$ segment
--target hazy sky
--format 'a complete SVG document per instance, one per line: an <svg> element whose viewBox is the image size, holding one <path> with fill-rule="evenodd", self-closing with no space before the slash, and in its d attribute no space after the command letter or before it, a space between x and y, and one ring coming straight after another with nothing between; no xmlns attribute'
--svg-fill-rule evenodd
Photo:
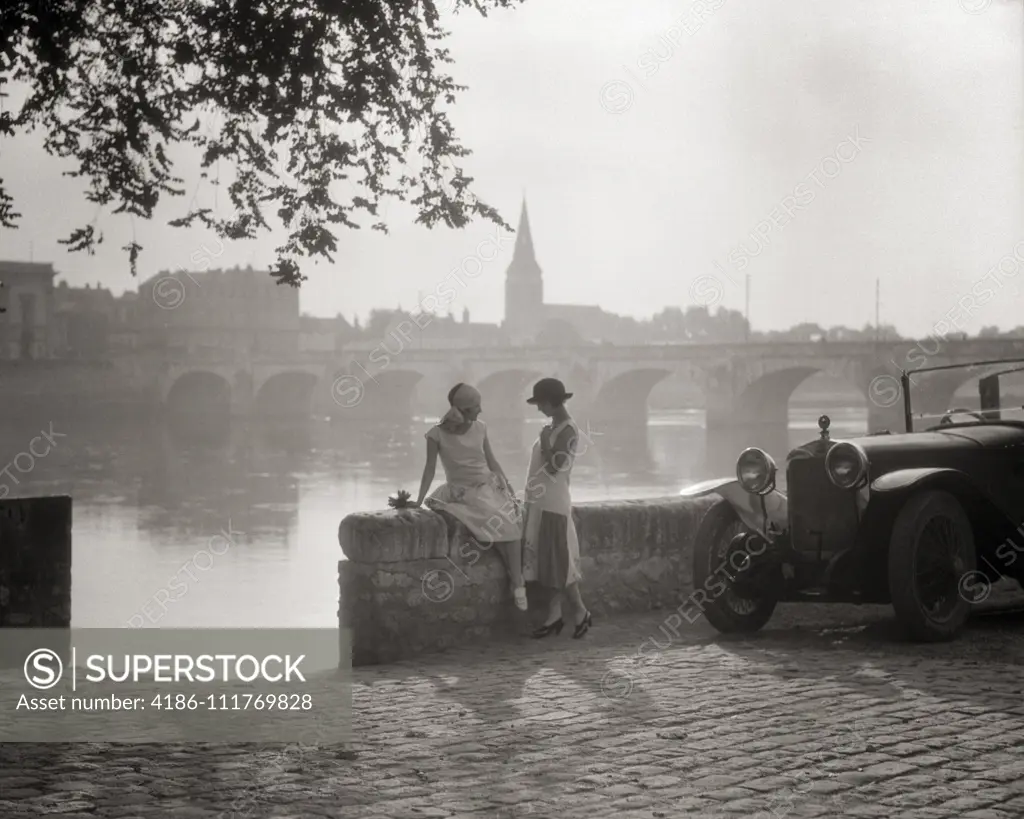
<svg viewBox="0 0 1024 819"><path fill-rule="evenodd" d="M452 115L473 155L465 164L481 195L515 225L525 188L547 301L596 304L620 313L646 318L666 305L684 306L720 295L725 306L743 309L744 275L750 273L752 323L771 330L803 321L860 326L874 320L876 277L881 279L882 319L906 333L926 335L987 272L1024 239L1024 71L1021 0L942 0L906 4L868 0L839 5L803 0L769 0L756 4L711 0L701 23L688 4L648 0L529 0L520 8L483 18L471 13L450 16L456 79L469 86ZM365 230L341 234L337 265L309 264L300 300L305 312L365 316L373 306L412 308L496 230L480 221L459 232L413 227L411 212L397 203L387 210L391 236ZM94 215L79 186L30 136L0 143L0 172L12 188L25 219L21 230L0 232L0 258L29 259L52 262L73 285L99 281L118 293L136 286L120 248L132 237L128 219L100 218L107 240L98 255L68 254L55 240ZM184 266L202 245L217 248L209 232L173 230L160 221L134 225L145 250L139 275ZM468 307L475 321L501 320L504 274L513 246L510 241L459 294L454 310ZM1009 280L998 296L959 321L965 330L1024 324L1017 287ZM226 246L219 263L266 265L282 235ZM159 211L165 218L179 215L183 202L175 199ZM200 188L201 201L212 203L212 188ZM741 243L750 255L738 261Z"/></svg>

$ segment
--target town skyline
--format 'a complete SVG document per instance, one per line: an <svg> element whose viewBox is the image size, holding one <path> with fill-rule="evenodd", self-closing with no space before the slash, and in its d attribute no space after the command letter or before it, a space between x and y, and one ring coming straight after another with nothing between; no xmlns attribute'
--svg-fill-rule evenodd
<svg viewBox="0 0 1024 819"><path fill-rule="evenodd" d="M333 321L339 350L344 342L362 341L387 332L396 324L419 315L441 318L446 329L437 340L475 344L525 344L570 345L599 342L625 344L701 341L734 343L745 340L892 340L911 337L892 323L881 322L876 292L876 320L859 326L824 325L808 317L784 328L760 328L747 318L748 303L743 312L722 305L726 285L738 286L728 271L716 262L717 274L695 277L689 291L698 303L683 305L667 304L651 316L637 317L615 313L597 305L552 303L545 296L544 272L537 258L525 195L515 232L487 239L429 293L419 292L413 308L372 306L364 321L357 313L350 319L340 311L330 317L301 309L301 288L289 288L270 300L289 314L319 322L324 330ZM137 288L115 294L99 282L75 288L49 264L28 262L28 268L51 268L55 287L89 296L106 294L132 312L138 312L124 301L129 298L150 310L167 318L191 296L190 314L198 304L203 320L216 322L215 312L225 307L220 299L204 302L213 292L204 293L198 277L217 276L234 281L226 287L234 293L247 274L266 277L246 288L265 319L266 296L275 296L277 286L267 270L250 265L225 268L212 264L224 255L224 244L219 241L194 253L190 260L202 266L199 270L161 270L141 280ZM992 337L1004 334L1024 335L1024 325L984 325L973 334L965 331L963 324L1008 286L1024 264L1023 241L972 285L928 332L926 337ZM461 290L470 287L507 244L513 247L504 275L503 315L497 322L471 322L471 311L464 304L457 319L455 309ZM76 301L65 299L65 309Z"/></svg>
<svg viewBox="0 0 1024 819"><path fill-rule="evenodd" d="M1005 327L989 324L972 333L961 330L961 322L971 315L956 305L923 337L902 333L897 325L883 321L856 326L823 324L807 319L784 328L764 329L752 323L748 329L743 312L713 304L667 305L651 316L637 317L616 314L594 305L538 305L541 315L546 308L557 322L568 322L579 334L579 338L553 336L540 322L524 334L488 337L485 343L534 344L539 337L544 344L592 343L604 340L600 329L587 321L595 316L628 326L626 337L613 343L632 344L700 340L733 343L746 339L761 341L863 340L869 338L886 341L926 338L992 337L1003 335L1024 336L1024 323ZM156 315L170 318L192 289L194 301L202 289L201 277L243 273L271 276L267 270L239 265L230 268L212 267L199 271L161 270L139 282L138 287L115 293L100 282L73 285L54 268L53 286L66 295L59 310L92 309L98 299L109 297L110 306L134 311L140 297L157 305ZM474 322L468 307L436 310L421 293L420 302L411 309L384 306L372 307L366 315L317 315L297 307L293 312L297 318L319 321L324 333L330 322L341 320L338 331L346 342L364 342L389 333L398 322L420 315L433 316L421 329L425 330L438 319L448 326L490 329L508 333L507 315L495 322ZM973 288L979 292L983 284L990 299L1005 285L996 271L992 271ZM40 269L52 267L50 263L0 259L0 274L5 265L27 265ZM677 331L689 322L698 332L693 338L684 338ZM210 316L224 305L216 299L203 313ZM649 339L638 338L647 330L653 331ZM461 339L472 345L473 339L467 335ZM171 278L182 284L175 291ZM80 302L82 296L93 301ZM446 341L457 340L448 334Z"/></svg>
<svg viewBox="0 0 1024 819"><path fill-rule="evenodd" d="M994 0L983 13L969 14L956 2L923 8L896 8L871 0L854 8L821 9L805 1L741 10L725 3L679 36L674 28L680 8L659 0L638 16L625 2L564 0L494 12L487 17L447 14L456 80L468 86L450 113L469 149L466 171L513 228L526 189L537 252L552 302L595 305L634 318L652 317L663 306L699 303L690 291L701 276L722 278L721 305L743 312L745 275L751 275L751 321L756 328L781 329L807 320L859 328L874 321L874 280L881 278L881 320L912 336L924 336L987 271L1024 239L1021 4ZM162 203L153 221L109 218L84 201L80 181L60 176L70 166L48 157L35 137L3 140L0 173L17 196L24 227L0 235L0 258L51 262L74 287L98 281L118 294L161 270L192 269L191 256L218 241L211 232L166 227L184 204L180 198ZM478 219L460 231L416 227L407 206L395 201L384 210L390 236L365 229L340 233L336 265L309 263L300 296L302 310L312 315L366 317L373 307L410 307L496 232L494 226ZM467 306L475 321L499 322L509 248L498 254L453 307L456 316ZM217 265L266 267L283 234L227 245ZM1015 282L964 325L964 331L1016 326ZM94 256L66 253L56 240L92 217L107 239ZM200 205L217 208L219 189L193 174L194 155L176 150L187 192ZM135 235L146 248L136 281L121 250Z"/></svg>

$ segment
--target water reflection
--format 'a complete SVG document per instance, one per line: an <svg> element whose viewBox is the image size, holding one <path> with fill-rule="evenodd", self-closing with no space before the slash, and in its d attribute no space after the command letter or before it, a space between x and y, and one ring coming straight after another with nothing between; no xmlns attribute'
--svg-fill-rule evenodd
<svg viewBox="0 0 1024 819"><path fill-rule="evenodd" d="M354 423L341 419L321 427L320 449L337 449L349 463L369 468L377 473L392 475L406 473L415 459L416 444L423 441L422 434L426 432L427 426L423 425L422 433L418 435L419 423L399 424L385 421Z"/></svg>
<svg viewBox="0 0 1024 819"><path fill-rule="evenodd" d="M238 422L222 418L178 415L164 420L115 423L82 419L53 423L57 445L23 474L11 468L10 495L70 494L74 500L73 614L75 626L123 626L157 595L226 527L241 534L229 552L189 584L188 594L164 604L151 624L167 627L226 626L329 626L337 620L337 524L347 513L386 508L386 496L399 487L417 492L426 451L424 436L432 420L416 419L412 423ZM573 496L577 501L668 496L687 483L711 477L704 463L703 412L654 414L646 430L578 421L590 437L573 473ZM516 487L524 487L530 450L544 421L540 417L523 422L493 420L488 424L493 449ZM0 461L10 463L48 423L6 425L0 432ZM816 437L816 412L795 413L790 435L794 445ZM862 433L866 418L853 411L833 413L835 435ZM714 472L729 475L730 463Z"/></svg>
<svg viewBox="0 0 1024 819"><path fill-rule="evenodd" d="M137 513L139 529L168 540L187 541L222 526L229 517L245 531L266 534L265 547L281 548L295 524L300 486L296 477L308 464L312 451L309 430L304 425L258 424L233 424L212 420L174 418L163 424L143 424L133 441L106 438L111 451L122 450L127 458L138 461ZM106 429L92 430L97 439L106 437ZM141 452L137 449L139 439L143 442Z"/></svg>

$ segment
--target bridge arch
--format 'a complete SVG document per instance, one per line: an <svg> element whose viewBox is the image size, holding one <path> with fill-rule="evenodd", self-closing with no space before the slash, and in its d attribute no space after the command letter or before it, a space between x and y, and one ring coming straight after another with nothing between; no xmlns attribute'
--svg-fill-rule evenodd
<svg viewBox="0 0 1024 819"><path fill-rule="evenodd" d="M173 413L221 413L230 414L232 391L231 383L220 374L205 370L191 370L176 377L168 388L164 403L166 408Z"/></svg>
<svg viewBox="0 0 1024 819"><path fill-rule="evenodd" d="M868 401L872 376L885 374L885 370L865 371L864 362L854 359L833 359L821 361L801 361L773 366L758 366L748 373L746 382L737 396L735 403L736 412L743 416L780 416L788 411L790 402L795 392L811 378L823 376L835 383L841 383L847 386L850 399L857 395Z"/></svg>
<svg viewBox="0 0 1024 819"><path fill-rule="evenodd" d="M370 375L358 367L354 367L337 375L331 386L332 404L331 416L338 420L384 420L408 422L412 415L413 398L420 383L425 376L419 371L388 368Z"/></svg>
<svg viewBox="0 0 1024 819"><path fill-rule="evenodd" d="M741 414L772 414L782 410L788 411L788 405L793 393L804 381L823 370L817 367L807 366L793 366L766 373L756 378L746 386L737 398L737 408Z"/></svg>
<svg viewBox="0 0 1024 819"><path fill-rule="evenodd" d="M309 417L312 412L313 396L319 380L317 376L303 370L289 370L269 375L254 392L254 414L263 417Z"/></svg>
<svg viewBox="0 0 1024 819"><path fill-rule="evenodd" d="M591 406L591 415L595 418L612 421L646 425L649 397L652 390L657 384L673 373L672 369L664 367L642 367L624 371L607 379L599 386L594 395Z"/></svg>
<svg viewBox="0 0 1024 819"><path fill-rule="evenodd" d="M475 385L481 393L485 418L504 420L519 420L525 415L525 402L531 393L532 384L543 375L538 371L524 368L502 369L489 374Z"/></svg>
<svg viewBox="0 0 1024 819"><path fill-rule="evenodd" d="M860 383L863 379L860 362L850 360L832 360L828 361L786 364L776 367L759 367L734 397L731 412L716 412L709 410L706 421L709 460L718 463L734 463L737 454L746 447L754 446L764 449L780 460L790 451L790 405L794 394L800 386L816 375L827 375L835 382L841 382L849 386L849 398L855 401L860 397L871 418L868 400L868 385ZM833 428L842 430L845 421L847 428L844 434L862 434L868 430L863 428L863 421L834 417ZM841 408L823 400L819 409L822 414L835 416ZM809 440L816 437L816 424L809 424L805 437Z"/></svg>

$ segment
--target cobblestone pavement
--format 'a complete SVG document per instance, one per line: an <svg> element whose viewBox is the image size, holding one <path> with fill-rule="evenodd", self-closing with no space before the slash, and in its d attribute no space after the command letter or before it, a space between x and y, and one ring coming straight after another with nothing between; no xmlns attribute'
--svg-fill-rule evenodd
<svg viewBox="0 0 1024 819"><path fill-rule="evenodd" d="M598 621L585 640L571 640L568 630L547 640L464 649L420 661L355 670L353 746L302 750L245 746L10 745L0 748L0 816L10 819L56 813L68 817L447 817L666 817L874 817L979 819L1024 816L1023 615L979 617L957 643L929 646L907 644L896 637L889 608L782 606L765 632L741 639L722 639L702 621L669 641L656 614ZM653 636L665 650L643 668L634 657L642 642Z"/></svg>

